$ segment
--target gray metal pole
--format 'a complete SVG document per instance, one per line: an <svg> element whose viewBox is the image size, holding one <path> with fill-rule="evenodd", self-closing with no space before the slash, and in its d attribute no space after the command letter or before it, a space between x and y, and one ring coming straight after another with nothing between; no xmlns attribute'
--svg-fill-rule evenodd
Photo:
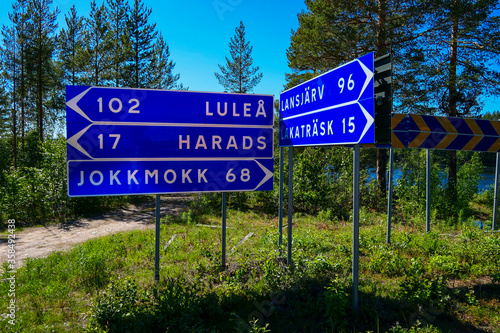
<svg viewBox="0 0 500 333"><path fill-rule="evenodd" d="M499 179L500 161L500 153L497 152L496 157L496 165L495 178L494 199L493 219L492 224L492 230L496 230L497 215L498 205L498 187L499 187L498 183Z"/></svg>
<svg viewBox="0 0 500 333"><path fill-rule="evenodd" d="M430 184L431 170L431 158L430 149L427 149L426 152L426 232L429 233L430 231L430 214L431 194Z"/></svg>
<svg viewBox="0 0 500 333"><path fill-rule="evenodd" d="M389 148L389 176L388 201L387 222L387 243L390 244L391 234L392 207L393 187L393 175L394 153L393 148Z"/></svg>
<svg viewBox="0 0 500 333"><path fill-rule="evenodd" d="M222 257L221 264L224 269L226 266L226 209L227 193L223 191L222 196Z"/></svg>
<svg viewBox="0 0 500 333"><path fill-rule="evenodd" d="M360 196L359 191L360 169L360 146L355 144L353 155L353 242L352 265L352 284L353 308L354 312L358 311L359 298L358 298L359 268L359 216Z"/></svg>
<svg viewBox="0 0 500 333"><path fill-rule="evenodd" d="M160 279L160 268L159 259L160 237L160 196L158 193L156 196L156 202L155 213L156 217L155 234L155 273L154 277L155 281L159 281Z"/></svg>
<svg viewBox="0 0 500 333"><path fill-rule="evenodd" d="M293 197L293 147L289 147L288 151L289 161L289 177L288 192L289 190L288 197L288 233L287 254L287 265L290 266L292 265L292 223L293 207L292 203Z"/></svg>
<svg viewBox="0 0 500 333"><path fill-rule="evenodd" d="M279 170L279 236L278 243L280 254L280 256L282 251L281 247L282 245L283 231L283 185L284 163L283 158L284 148L280 146L279 155L279 159L280 163Z"/></svg>

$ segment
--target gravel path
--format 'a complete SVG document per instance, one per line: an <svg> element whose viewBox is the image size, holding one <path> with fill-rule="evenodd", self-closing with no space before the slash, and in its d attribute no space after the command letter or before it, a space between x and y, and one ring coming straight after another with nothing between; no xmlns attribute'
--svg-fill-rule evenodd
<svg viewBox="0 0 500 333"><path fill-rule="evenodd" d="M15 249L16 263L17 268L21 266L26 258L30 257L35 258L44 257L52 252L70 249L75 245L86 241L90 239L115 233L133 230L154 229L155 209L155 200L151 198L151 202L147 202L136 205L130 205L124 209L88 218L84 218L66 223L41 227L34 227L15 232L16 245ZM161 198L161 218L167 215L176 216L187 209L187 203L190 197L181 196L177 197L166 196ZM0 237L0 265L7 261L8 248L7 235Z"/></svg>

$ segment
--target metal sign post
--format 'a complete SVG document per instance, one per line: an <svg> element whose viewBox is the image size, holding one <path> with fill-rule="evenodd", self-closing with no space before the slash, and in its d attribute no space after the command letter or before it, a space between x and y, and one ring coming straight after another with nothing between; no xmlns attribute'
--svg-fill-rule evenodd
<svg viewBox="0 0 500 333"><path fill-rule="evenodd" d="M353 154L353 243L352 266L352 279L353 287L352 285L353 308L356 313L358 311L359 301L358 294L359 272L359 226L360 192L359 188L360 172L360 146L355 144Z"/></svg>
<svg viewBox="0 0 500 333"><path fill-rule="evenodd" d="M499 179L500 165L500 153L496 152L496 162L495 177L494 198L493 218L492 225L492 230L496 230L497 219L498 201L498 189L499 185L498 183Z"/></svg>
<svg viewBox="0 0 500 333"><path fill-rule="evenodd" d="M289 167L288 200L288 238L287 245L288 249L287 254L288 254L287 258L287 262L288 266L292 267L292 229L293 207L293 151L293 147L288 147Z"/></svg>
<svg viewBox="0 0 500 333"><path fill-rule="evenodd" d="M226 211L227 193L223 191L222 196L222 255L221 264L224 269L226 266Z"/></svg>
<svg viewBox="0 0 500 333"><path fill-rule="evenodd" d="M284 162L283 160L284 156L283 147L280 147L279 152L279 158L280 162L279 169L279 226L279 230L278 245L280 253L280 255L282 254L282 250L281 245L282 247L283 231L283 182L284 166Z"/></svg>
<svg viewBox="0 0 500 333"><path fill-rule="evenodd" d="M155 235L155 273L154 278L157 283L160 279L160 265L159 261L160 255L159 257L160 239L160 195L158 194L157 193L156 197L155 218L156 216Z"/></svg>
<svg viewBox="0 0 500 333"><path fill-rule="evenodd" d="M426 152L426 232L429 233L430 231L430 211L431 191L430 187L431 167L431 158L430 149L427 149Z"/></svg>
<svg viewBox="0 0 500 333"><path fill-rule="evenodd" d="M393 148L389 148L389 171L388 182L389 180L388 187L388 198L387 221L387 237L386 241L389 245L391 241L391 231L392 209L392 204L393 188L393 184L394 162L394 152Z"/></svg>

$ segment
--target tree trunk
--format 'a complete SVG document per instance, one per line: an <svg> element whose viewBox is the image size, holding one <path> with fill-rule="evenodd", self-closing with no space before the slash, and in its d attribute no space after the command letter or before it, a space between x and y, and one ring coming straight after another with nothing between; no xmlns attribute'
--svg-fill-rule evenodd
<svg viewBox="0 0 500 333"><path fill-rule="evenodd" d="M449 92L449 108L448 112L450 117L457 117L457 70L458 48L458 35L459 25L458 18L453 18L452 27L450 59L450 69ZM448 186L451 202L455 202L457 194L456 192L457 176L456 155L456 151L449 151L448 156L448 166L449 170L448 177Z"/></svg>
<svg viewBox="0 0 500 333"><path fill-rule="evenodd" d="M12 102L13 108L12 112L13 112L13 143L13 163L14 169L17 169L17 157L18 153L17 144L18 146L17 139L18 134L17 132L18 128L17 127L17 105L16 101L17 77L17 73L16 66L17 62L16 55L16 47L17 49L15 30L13 30L13 53L12 51L13 57L12 56L13 68L12 77L13 87Z"/></svg>
<svg viewBox="0 0 500 333"><path fill-rule="evenodd" d="M386 195L386 187L387 185L386 174L387 154L386 149L377 149L377 162L376 171L378 184L378 188L381 194L384 196Z"/></svg>
<svg viewBox="0 0 500 333"><path fill-rule="evenodd" d="M378 27L377 34L377 55L380 56L387 54L386 39L386 0L378 0ZM387 154L386 149L377 149L377 162L376 169L378 188L380 193L384 196L386 195L386 187L387 185L386 174Z"/></svg>
<svg viewBox="0 0 500 333"><path fill-rule="evenodd" d="M44 136L44 121L43 98L43 75L42 68L43 70L42 57L42 53L41 55L42 50L41 41L39 44L39 53L40 51L38 58L38 83L37 100L38 104L39 126L39 136L40 142L43 142Z"/></svg>
<svg viewBox="0 0 500 333"><path fill-rule="evenodd" d="M20 100L21 104L21 144L23 149L24 149L25 143L25 96L26 98L25 89L25 78L26 80L25 73L25 68L24 45L24 37L21 42L20 58L21 66L21 74L20 78L21 82Z"/></svg>
<svg viewBox="0 0 500 333"><path fill-rule="evenodd" d="M72 51L71 49L72 54L71 71L71 83L72 85L76 85L76 44L75 37L73 34L72 39Z"/></svg>
<svg viewBox="0 0 500 333"><path fill-rule="evenodd" d="M95 38L96 42L96 46L94 52L94 64L95 86L99 86L99 56L98 52L100 52L99 48L100 48L98 37L96 36Z"/></svg>

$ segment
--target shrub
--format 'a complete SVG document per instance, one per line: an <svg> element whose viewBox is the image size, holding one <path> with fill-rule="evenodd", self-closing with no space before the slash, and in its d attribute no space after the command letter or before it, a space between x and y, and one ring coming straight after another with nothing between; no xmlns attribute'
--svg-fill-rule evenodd
<svg viewBox="0 0 500 333"><path fill-rule="evenodd" d="M341 331L347 329L349 322L348 324L346 313L348 313L350 308L350 297L348 284L342 281L338 277L331 282L331 283L327 288L323 295L323 301L325 305L325 316L328 324L331 331Z"/></svg>
<svg viewBox="0 0 500 333"><path fill-rule="evenodd" d="M108 330L111 332L143 332L147 325L139 319L148 313L150 304L149 298L140 293L136 284L128 279L117 279L111 281L104 293L98 297L92 307L88 330L93 332L95 331Z"/></svg>
<svg viewBox="0 0 500 333"><path fill-rule="evenodd" d="M414 305L431 306L440 308L445 306L450 300L449 290L445 278L441 276L436 276L425 271L424 267L420 260L412 258L410 267L408 267L405 278L400 283L401 299L405 300Z"/></svg>
<svg viewBox="0 0 500 333"><path fill-rule="evenodd" d="M462 266L457 260L457 256L447 255L436 255L430 257L428 266L429 270L429 273L435 273L443 275L449 278L459 277L459 274L463 272Z"/></svg>

